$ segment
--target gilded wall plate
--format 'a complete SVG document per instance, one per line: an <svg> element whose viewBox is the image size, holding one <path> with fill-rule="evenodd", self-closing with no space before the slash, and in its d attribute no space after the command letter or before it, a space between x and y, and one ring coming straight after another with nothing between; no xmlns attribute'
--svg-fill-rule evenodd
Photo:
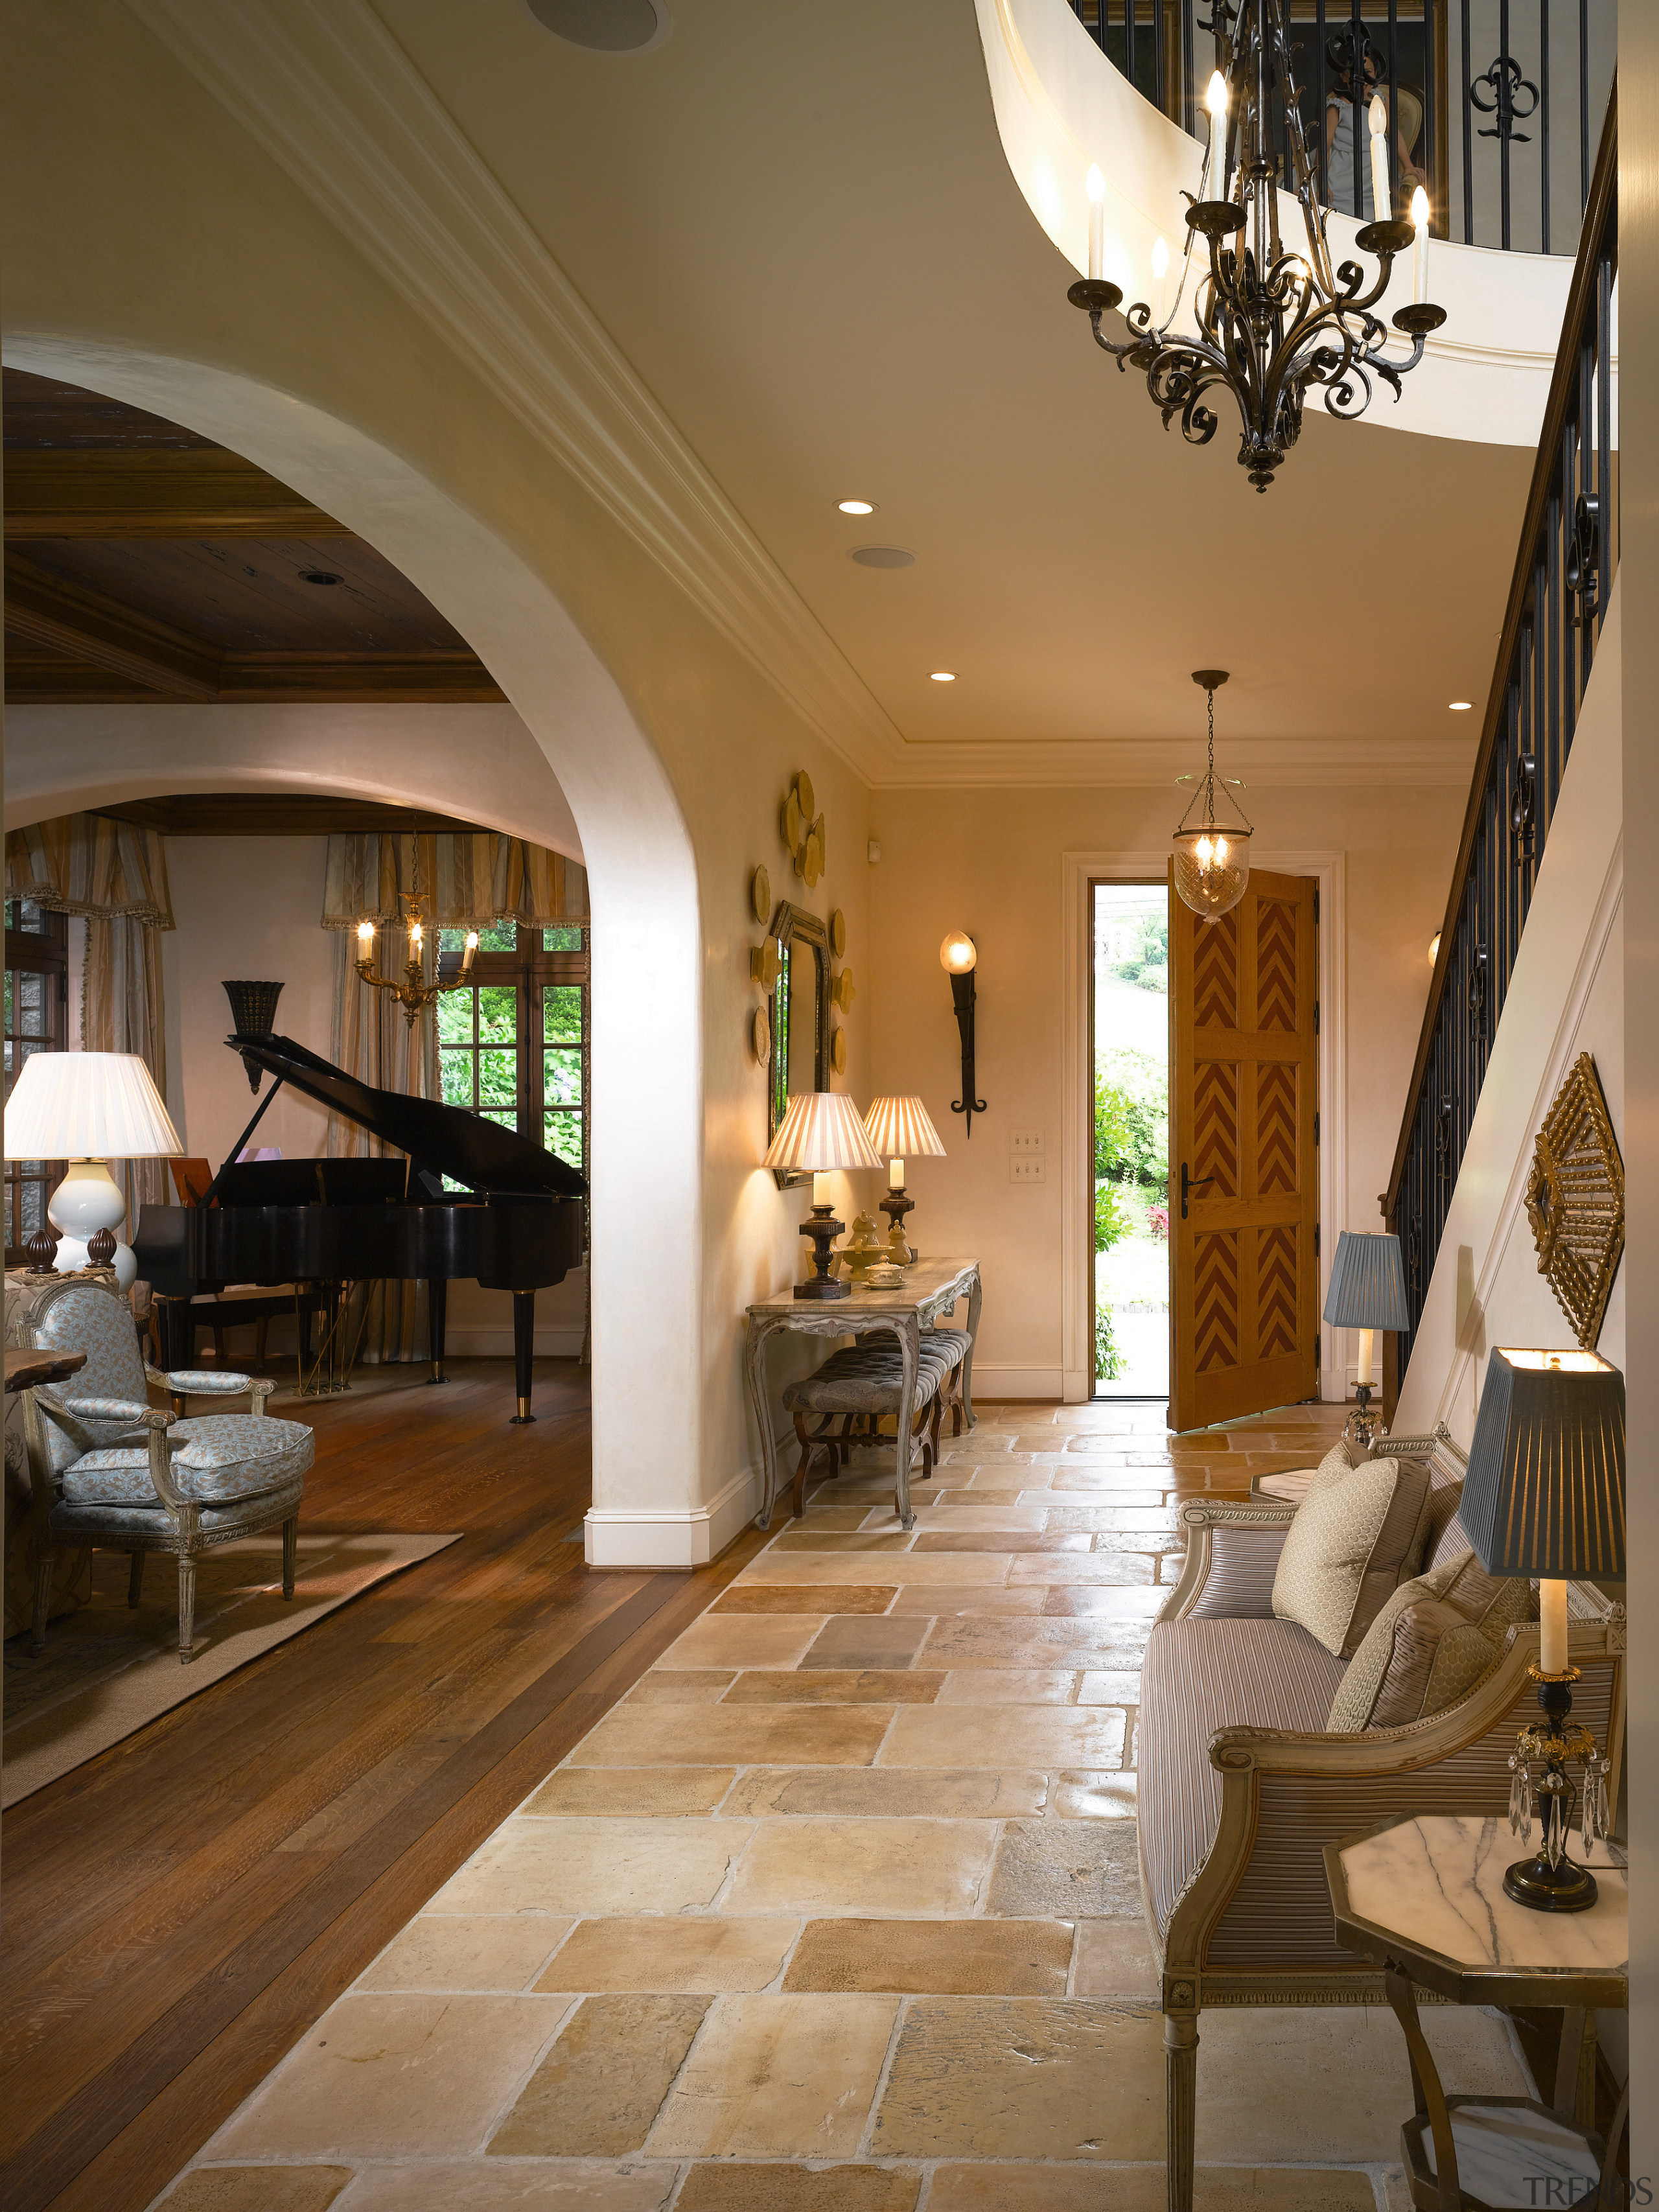
<svg viewBox="0 0 1659 2212"><path fill-rule="evenodd" d="M1539 1256L1538 1261L1582 1348L1595 1349L1624 1246L1624 1168L1592 1055L1580 1054L1554 1099L1537 1135L1526 1191L1526 1206Z"/></svg>
<svg viewBox="0 0 1659 2212"><path fill-rule="evenodd" d="M833 909L830 920L830 943L832 954L837 960L844 955L847 935L845 918L842 909Z"/></svg>
<svg viewBox="0 0 1659 2212"><path fill-rule="evenodd" d="M751 912L756 921L763 925L769 921L771 911L771 896L769 872L763 865L753 870L750 886Z"/></svg>
<svg viewBox="0 0 1659 2212"><path fill-rule="evenodd" d="M837 1075L845 1072L847 1052L845 1031L838 1025L833 1031L831 1042L831 1065Z"/></svg>
<svg viewBox="0 0 1659 2212"><path fill-rule="evenodd" d="M836 978L831 989L831 996L834 1002L844 1014L849 1012L857 991L849 969L843 968Z"/></svg>
<svg viewBox="0 0 1659 2212"><path fill-rule="evenodd" d="M757 981L769 992L774 988L780 972L781 963L776 939L769 936L761 945L750 949L751 980Z"/></svg>
<svg viewBox="0 0 1659 2212"><path fill-rule="evenodd" d="M756 1060L763 1066L769 1061L771 1047L771 1029L768 1006L763 1003L753 1009L750 1025L750 1045Z"/></svg>
<svg viewBox="0 0 1659 2212"><path fill-rule="evenodd" d="M798 773L794 781L794 787L800 811L805 820L810 823L812 819L815 809L815 796L810 775L804 770Z"/></svg>
<svg viewBox="0 0 1659 2212"><path fill-rule="evenodd" d="M782 803L781 826L784 843L791 854L798 859L806 835L806 825L795 789L792 787Z"/></svg>

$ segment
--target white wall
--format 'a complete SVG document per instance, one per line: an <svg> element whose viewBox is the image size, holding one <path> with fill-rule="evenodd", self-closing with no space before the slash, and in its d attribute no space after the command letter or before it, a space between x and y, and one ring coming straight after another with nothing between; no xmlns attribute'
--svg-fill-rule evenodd
<svg viewBox="0 0 1659 2212"><path fill-rule="evenodd" d="M1443 1419L1466 1445L1471 1437L1489 1350L1494 1344L1565 1347L1575 1342L1571 1327L1540 1274L1523 1200L1534 1135L1563 1079L1581 1051L1594 1055L1615 1133L1626 1151L1624 964L1622 939L1621 580L1615 585L1520 946L1395 1418L1396 1429L1418 1432ZM1613 1285L1598 1350L1621 1369L1626 1365L1625 1270Z"/></svg>

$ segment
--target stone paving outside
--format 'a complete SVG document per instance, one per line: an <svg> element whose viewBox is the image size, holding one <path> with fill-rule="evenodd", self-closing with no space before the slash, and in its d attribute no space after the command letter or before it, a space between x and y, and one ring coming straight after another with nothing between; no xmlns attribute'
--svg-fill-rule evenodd
<svg viewBox="0 0 1659 2212"><path fill-rule="evenodd" d="M1175 1508L1185 1496L1243 1493L1254 1472L1316 1462L1339 1411L1299 1407L1176 1442L1157 1407L1121 1405L992 1408L947 1449L907 1534L891 1512L892 1452L857 1452L728 1588L393 1941L157 2201L182 2212L1164 2212L1164 2062L1153 1960L1141 1918L1133 1824L1139 1668L1149 1627L1182 1566ZM1206 2012L1199 2060L1198 2212L1347 2212L1407 2203L1396 2158L1412 2095L1400 2030L1385 2008ZM1425 2021L1447 2077L1465 2091L1533 2094L1508 2026L1481 2011L1435 2008Z"/></svg>

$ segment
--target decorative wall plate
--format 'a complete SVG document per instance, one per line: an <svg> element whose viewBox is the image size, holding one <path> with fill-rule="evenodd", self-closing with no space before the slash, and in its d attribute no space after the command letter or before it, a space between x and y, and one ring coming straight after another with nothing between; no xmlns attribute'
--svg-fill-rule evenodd
<svg viewBox="0 0 1659 2212"><path fill-rule="evenodd" d="M845 1031L837 1024L832 1034L830 1055L832 1067L838 1075L845 1072L847 1055Z"/></svg>
<svg viewBox="0 0 1659 2212"><path fill-rule="evenodd" d="M837 960L844 955L847 934L845 919L842 910L832 909L829 925L830 951Z"/></svg>
<svg viewBox="0 0 1659 2212"><path fill-rule="evenodd" d="M1539 1272L1547 1278L1583 1349L1595 1349L1624 1246L1624 1173L1622 1162L1593 1058L1586 1052L1574 1062L1536 1136L1525 1202L1539 1256Z"/></svg>
<svg viewBox="0 0 1659 2212"><path fill-rule="evenodd" d="M775 984L780 972L781 963L776 940L769 936L761 945L750 949L750 972L752 980L757 981L769 993Z"/></svg>
<svg viewBox="0 0 1659 2212"><path fill-rule="evenodd" d="M764 1066L769 1062L770 1055L771 1033L768 1004L763 1003L753 1010L750 1025L750 1045L756 1060Z"/></svg>
<svg viewBox="0 0 1659 2212"><path fill-rule="evenodd" d="M756 922L763 925L769 921L771 911L771 897L769 872L763 865L753 870L750 887L751 911Z"/></svg>

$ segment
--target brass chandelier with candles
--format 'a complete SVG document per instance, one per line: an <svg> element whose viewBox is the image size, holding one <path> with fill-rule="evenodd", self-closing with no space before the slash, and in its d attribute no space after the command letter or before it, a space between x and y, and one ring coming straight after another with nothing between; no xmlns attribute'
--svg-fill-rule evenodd
<svg viewBox="0 0 1659 2212"><path fill-rule="evenodd" d="M427 978L424 965L426 927L423 896L398 894L408 910L403 921L407 933L408 952L402 978L386 978L373 972L374 923L366 917L357 927L358 949L356 964L360 979L368 988L392 994L411 1029L429 1004L444 993L469 983L479 939L476 928L466 933L460 972L451 979Z"/></svg>
<svg viewBox="0 0 1659 2212"><path fill-rule="evenodd" d="M1309 388L1322 388L1327 411L1341 420L1364 414L1378 380L1401 397L1401 379L1422 360L1426 336L1445 321L1445 311L1427 301L1428 199L1419 186L1408 220L1394 219L1389 183L1387 104L1376 95L1368 107L1373 219L1358 231L1358 249L1377 258L1374 278L1355 260L1334 265L1300 113L1282 0L1242 0L1237 11L1215 8L1217 63L1206 100L1211 125L1200 198L1186 209L1187 246L1175 301L1166 307L1164 268L1153 250L1157 309L1141 301L1124 311L1131 337L1122 344L1102 333L1103 316L1121 305L1123 289L1104 277L1104 179L1090 168L1090 275L1070 286L1068 299L1088 313L1096 341L1125 368L1141 369L1166 428L1177 416L1188 442L1207 444L1219 426L1214 399L1230 392L1241 415L1240 464L1262 492L1299 434ZM1385 323L1374 310L1389 289L1395 259L1413 251L1413 298ZM1306 247L1287 247L1280 234L1280 196L1299 205ZM1176 329L1189 281L1194 288L1190 323ZM1409 342L1408 353L1384 351L1395 332ZM1281 155L1271 149L1282 135L1290 173L1280 179Z"/></svg>

